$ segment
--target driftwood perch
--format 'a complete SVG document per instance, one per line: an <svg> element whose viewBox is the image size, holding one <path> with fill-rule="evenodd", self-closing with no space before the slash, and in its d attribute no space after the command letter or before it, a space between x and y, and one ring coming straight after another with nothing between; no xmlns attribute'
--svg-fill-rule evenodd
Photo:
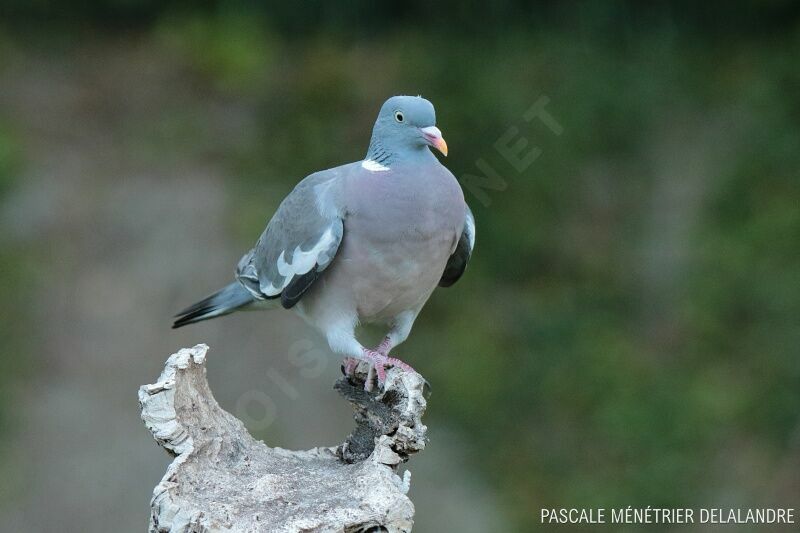
<svg viewBox="0 0 800 533"><path fill-rule="evenodd" d="M318 447L303 452L270 447L252 437L240 421L219 407L210 390L206 378L205 358L208 347L202 344L190 349L183 349L169 358L157 383L140 387L139 394L142 419L157 442L175 457L161 481L155 488L151 502L150 532L386 532L409 532L413 524L414 506L406 495L410 482L410 471L401 478L397 473L397 466L425 447L426 428L420 420L427 404L423 394L425 382L421 375L389 369L384 393L368 393L363 390L364 371L358 370L354 384L342 377L334 386L355 408L356 428L344 443L336 447Z"/></svg>

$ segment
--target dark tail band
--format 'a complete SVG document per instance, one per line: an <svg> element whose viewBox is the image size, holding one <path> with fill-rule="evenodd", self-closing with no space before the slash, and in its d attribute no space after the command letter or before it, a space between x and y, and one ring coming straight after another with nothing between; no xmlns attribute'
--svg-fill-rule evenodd
<svg viewBox="0 0 800 533"><path fill-rule="evenodd" d="M171 327L174 329L186 325L221 316L231 313L239 308L251 303L255 300L249 292L239 282L234 282L208 297L188 307L175 315L176 319Z"/></svg>

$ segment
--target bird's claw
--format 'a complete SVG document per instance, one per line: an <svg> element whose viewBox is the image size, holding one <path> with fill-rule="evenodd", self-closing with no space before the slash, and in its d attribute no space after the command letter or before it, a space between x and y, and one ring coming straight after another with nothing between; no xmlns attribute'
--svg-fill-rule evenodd
<svg viewBox="0 0 800 533"><path fill-rule="evenodd" d="M356 369L360 361L358 359L350 357L346 357L343 361L341 369L344 375L349 378L353 376Z"/></svg>
<svg viewBox="0 0 800 533"><path fill-rule="evenodd" d="M384 386L386 379L386 367L391 366L400 368L405 371L410 372L416 372L411 366L399 359L387 356L379 351L366 349L363 351L364 359L370 363L370 371L365 382L365 391L372 391L373 373L377 378L377 382L380 389Z"/></svg>
<svg viewBox="0 0 800 533"><path fill-rule="evenodd" d="M369 363L369 369L365 380L364 389L369 392L373 390L373 386L374 378L377 377L377 383L380 389L384 386L386 379L386 367L397 367L409 372L416 372L411 366L399 359L387 355L380 350L373 350L365 349L363 352L363 359L348 357L344 358L342 363L341 370L345 377L349 378L353 378L359 363L363 360Z"/></svg>

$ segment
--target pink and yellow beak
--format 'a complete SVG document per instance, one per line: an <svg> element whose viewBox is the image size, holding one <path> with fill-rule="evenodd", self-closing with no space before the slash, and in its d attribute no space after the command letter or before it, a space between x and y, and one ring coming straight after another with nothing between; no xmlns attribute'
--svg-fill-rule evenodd
<svg viewBox="0 0 800 533"><path fill-rule="evenodd" d="M432 146L438 150L446 157L448 153L448 148L440 130L434 126L422 128L421 129L423 136L429 145Z"/></svg>

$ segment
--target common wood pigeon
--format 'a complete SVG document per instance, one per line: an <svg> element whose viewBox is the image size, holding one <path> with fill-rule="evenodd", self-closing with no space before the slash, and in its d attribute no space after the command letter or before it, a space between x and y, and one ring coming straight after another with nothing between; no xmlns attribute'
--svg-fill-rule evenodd
<svg viewBox="0 0 800 533"><path fill-rule="evenodd" d="M461 277L470 258L475 242L475 222L457 180L428 149L432 146L447 156L447 146L435 122L434 106L423 97L395 96L384 102L375 123L366 159L315 173L303 179L283 201L253 248L239 261L234 282L176 315L175 328L249 308L291 308L325 336L332 350L345 356L345 372L350 376L360 360L370 363L369 378L376 374L380 387L384 384L387 366L397 366L412 372L413 368L388 353L407 338L417 315L437 286L449 287ZM376 348L366 348L355 337L355 327L362 323L385 324L389 332ZM366 388L371 389L372 378L367 380Z"/></svg>

